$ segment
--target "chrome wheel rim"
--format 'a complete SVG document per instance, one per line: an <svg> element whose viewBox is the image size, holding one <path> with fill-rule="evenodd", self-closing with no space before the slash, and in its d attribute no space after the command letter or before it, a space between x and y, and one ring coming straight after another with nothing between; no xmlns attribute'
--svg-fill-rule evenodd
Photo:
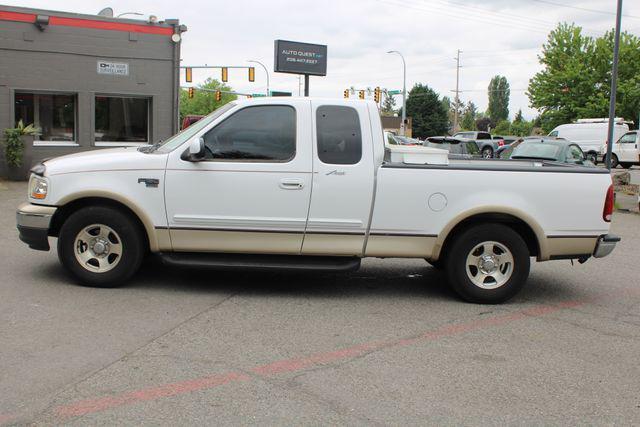
<svg viewBox="0 0 640 427"><path fill-rule="evenodd" d="M492 156L492 154L490 150L483 150L483 157L486 158L491 158Z"/></svg>
<svg viewBox="0 0 640 427"><path fill-rule="evenodd" d="M469 253L467 257L465 267L467 275L471 282L476 286L483 289L495 289L504 285L512 277L514 266L514 259L510 250L501 243L493 241L486 241L475 246Z"/></svg>
<svg viewBox="0 0 640 427"><path fill-rule="evenodd" d="M112 228L102 224L92 224L82 229L75 238L74 245L74 252L76 259L81 266L87 270L96 273L103 273L111 270L117 266L122 256L122 241L119 235Z"/></svg>

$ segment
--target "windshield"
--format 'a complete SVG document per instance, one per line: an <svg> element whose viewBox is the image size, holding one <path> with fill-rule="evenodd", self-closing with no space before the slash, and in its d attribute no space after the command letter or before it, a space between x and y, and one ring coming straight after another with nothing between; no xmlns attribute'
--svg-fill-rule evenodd
<svg viewBox="0 0 640 427"><path fill-rule="evenodd" d="M546 143L532 142L526 142L521 144L514 149L511 155L511 159L524 158L529 158L549 160L558 160L560 155L561 149L560 145Z"/></svg>
<svg viewBox="0 0 640 427"><path fill-rule="evenodd" d="M150 152L156 151L162 153L167 153L173 150L182 144L182 143L191 138L217 118L236 105L235 103L231 102L219 108L197 122L164 141L156 145L154 145Z"/></svg>

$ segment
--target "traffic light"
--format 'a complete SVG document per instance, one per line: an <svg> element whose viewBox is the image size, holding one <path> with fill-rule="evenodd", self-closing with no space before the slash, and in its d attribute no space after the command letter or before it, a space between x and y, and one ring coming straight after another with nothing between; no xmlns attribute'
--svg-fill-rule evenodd
<svg viewBox="0 0 640 427"><path fill-rule="evenodd" d="M221 78L222 82L227 82L228 80L228 68L226 67L222 67L221 72Z"/></svg>
<svg viewBox="0 0 640 427"><path fill-rule="evenodd" d="M249 67L248 72L248 78L250 82L254 82L255 80L255 68L253 67Z"/></svg>
<svg viewBox="0 0 640 427"><path fill-rule="evenodd" d="M365 92L364 90L360 90L359 93L359 99L363 99L361 100L365 99Z"/></svg>
<svg viewBox="0 0 640 427"><path fill-rule="evenodd" d="M374 91L374 101L377 103L379 103L381 98L381 91L380 87L376 87Z"/></svg>
<svg viewBox="0 0 640 427"><path fill-rule="evenodd" d="M345 100L347 98L349 98L349 89L345 89L344 92L344 96Z"/></svg>
<svg viewBox="0 0 640 427"><path fill-rule="evenodd" d="M188 98L190 98L190 99L194 97L195 89L193 87L189 87L188 90Z"/></svg>
<svg viewBox="0 0 640 427"><path fill-rule="evenodd" d="M250 99L254 96L250 95L246 95L247 100L248 99Z"/></svg>
<svg viewBox="0 0 640 427"><path fill-rule="evenodd" d="M222 97L222 92L219 90L218 89L215 93L215 99L217 102L221 101Z"/></svg>
<svg viewBox="0 0 640 427"><path fill-rule="evenodd" d="M185 71L185 78L186 82L192 82L192 68L186 68Z"/></svg>

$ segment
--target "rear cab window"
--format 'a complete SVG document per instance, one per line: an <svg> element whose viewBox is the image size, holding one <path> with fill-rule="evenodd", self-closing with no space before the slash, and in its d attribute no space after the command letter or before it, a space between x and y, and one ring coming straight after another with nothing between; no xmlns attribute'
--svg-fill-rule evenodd
<svg viewBox="0 0 640 427"><path fill-rule="evenodd" d="M316 123L317 149L319 160L326 164L332 164L351 165L359 163L362 157L362 138L360 120L357 112L354 108L345 106L324 105L319 107L316 112Z"/></svg>

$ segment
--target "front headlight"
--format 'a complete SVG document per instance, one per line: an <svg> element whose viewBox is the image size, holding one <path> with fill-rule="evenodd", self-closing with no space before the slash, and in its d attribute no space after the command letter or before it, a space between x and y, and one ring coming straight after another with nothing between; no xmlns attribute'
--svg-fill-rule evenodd
<svg viewBox="0 0 640 427"><path fill-rule="evenodd" d="M36 176L32 176L30 180L30 186L29 184L30 192L30 197L32 198L41 200L46 198L48 189L48 182L43 178Z"/></svg>

